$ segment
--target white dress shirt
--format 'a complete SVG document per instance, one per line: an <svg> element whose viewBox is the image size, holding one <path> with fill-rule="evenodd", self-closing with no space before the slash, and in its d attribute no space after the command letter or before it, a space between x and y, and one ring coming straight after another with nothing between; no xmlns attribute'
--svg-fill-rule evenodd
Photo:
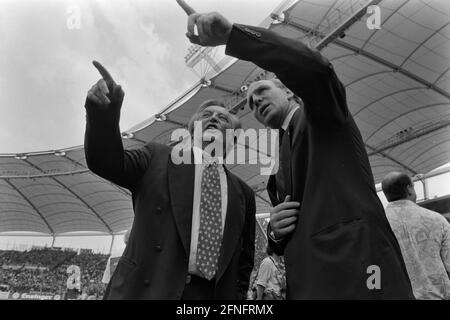
<svg viewBox="0 0 450 320"><path fill-rule="evenodd" d="M297 105L290 111L284 120L282 125L282 129L285 131L286 131L291 121L294 114L299 108L299 106Z"/></svg>
<svg viewBox="0 0 450 320"><path fill-rule="evenodd" d="M194 163L203 163L201 164L195 164L195 179L194 186L193 207L190 250L189 261L189 273L204 277L197 269L196 261L197 253L198 237L200 225L200 210L201 182L203 170L206 164L214 162L220 163L218 158L214 158L199 148L193 146L194 159ZM227 177L223 165L219 165L218 168L220 179L222 211L222 237L225 224L228 200L227 197Z"/></svg>

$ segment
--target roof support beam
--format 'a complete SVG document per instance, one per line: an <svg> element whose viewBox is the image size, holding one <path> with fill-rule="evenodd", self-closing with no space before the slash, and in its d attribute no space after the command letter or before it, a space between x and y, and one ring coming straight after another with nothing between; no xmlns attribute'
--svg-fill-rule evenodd
<svg viewBox="0 0 450 320"><path fill-rule="evenodd" d="M400 65L401 68L409 59L412 56L429 40L442 30L450 24L448 23L436 30L425 39L409 54Z"/></svg>
<svg viewBox="0 0 450 320"><path fill-rule="evenodd" d="M395 9L390 15L383 19L383 21L380 29L375 29L374 31L367 39L361 47L362 48L364 48L365 47L367 43L369 43L371 39L375 36L378 31L382 29L382 28L390 19L393 16L405 5L409 2L409 0L405 0L402 4Z"/></svg>
<svg viewBox="0 0 450 320"><path fill-rule="evenodd" d="M39 210L23 193L13 184L7 179L3 180L12 188L18 193L19 193L22 198L33 208L43 221L46 225L50 232L50 235L54 237L55 233L53 229L50 225L49 223L43 215Z"/></svg>
<svg viewBox="0 0 450 320"><path fill-rule="evenodd" d="M434 84L424 79L401 67L390 62L371 53L367 51L347 43L334 37L332 40L326 41L324 43L328 44L333 41L333 43L354 53L365 57L397 72L409 78L438 93L448 99L450 99L450 94L444 90L438 87ZM330 38L330 36L327 36L320 32L311 28L302 25L293 21L286 20L285 23L305 33L311 33L322 38ZM323 45L319 48L321 49L326 46Z"/></svg>
<svg viewBox="0 0 450 320"><path fill-rule="evenodd" d="M351 51L355 52L355 53L370 59L387 67L392 69L394 72L398 72L403 75L417 82L438 93L448 99L450 99L450 94L444 90L438 87L434 84L405 69L392 63L369 52L364 50L360 50L360 49L354 46L344 42L345 41L336 40L336 44Z"/></svg>
<svg viewBox="0 0 450 320"><path fill-rule="evenodd" d="M79 174L89 172L89 169L82 169L80 170L72 171L72 172L52 173L46 173L42 170L39 170L43 173L42 174L24 175L16 175L4 176L0 176L0 179L29 179L45 177L62 176Z"/></svg>
<svg viewBox="0 0 450 320"><path fill-rule="evenodd" d="M111 235L112 233L113 235L113 231L100 215L98 214L96 210L92 207L83 199L72 190L65 185L54 177L55 176L49 176L50 180L51 179L64 188L81 202L99 219L104 225ZM26 162L29 165L42 172L42 170L38 167L26 159L22 161Z"/></svg>
<svg viewBox="0 0 450 320"><path fill-rule="evenodd" d="M435 103L433 104L432 104L421 106L400 114L393 118L383 124L368 137L366 138L366 142L367 142L375 135L380 131L390 124L394 122L398 119L403 117L411 113L421 110L429 108L444 106L448 106L450 104L448 103ZM439 129L447 126L450 121L449 120L445 120L443 121L436 122L433 124L439 127ZM380 144L378 149L384 148L385 147L381 145ZM445 116L441 114L440 119L445 118ZM433 132L437 130L430 130L432 131L427 131L427 133ZM424 130L421 130L420 133L424 132ZM420 130L415 128L414 128L414 130ZM385 141L381 143L385 143L388 141ZM419 135L423 137L423 134ZM440 125L445 124L442 126ZM409 141L413 139L408 140ZM418 131L417 134L419 133Z"/></svg>
<svg viewBox="0 0 450 320"><path fill-rule="evenodd" d="M369 149L375 151L371 154L380 154L381 156L386 158L390 160L398 165L414 174L418 174L416 171L399 161L385 153L377 149L366 144L364 145Z"/></svg>
<svg viewBox="0 0 450 320"><path fill-rule="evenodd" d="M448 121L435 127L430 128L417 133L407 137L406 138L390 144L379 149L376 149L380 152L390 149L391 149L397 146L416 139L429 134L430 133L434 132L447 127L450 126L450 121ZM369 157L374 155L378 152L372 152L368 154Z"/></svg>
<svg viewBox="0 0 450 320"><path fill-rule="evenodd" d="M305 33L309 33L324 39L315 46L319 51L331 42L356 54L358 54L389 68L419 83L443 96L447 99L450 99L450 94L435 85L403 68L377 56L367 51L347 43L341 40L337 39L337 36L341 35L344 30L349 28L352 24L362 16L361 11L349 18L344 24L337 28L330 34L326 35L319 31L302 25L293 21L286 20L283 22ZM383 152L369 145L365 144L367 148L375 152L399 165L405 169L415 174L417 174L413 169L404 164ZM358 14L360 15L355 19Z"/></svg>
<svg viewBox="0 0 450 320"><path fill-rule="evenodd" d="M322 40L314 47L318 50L320 50L327 46L331 42L332 42L357 21L366 14L367 7L372 5L376 5L382 1L380 0L372 0L367 2L367 3L354 13L348 18L340 25L327 35L321 36ZM316 29L316 34L318 34Z"/></svg>
<svg viewBox="0 0 450 320"><path fill-rule="evenodd" d="M100 177L99 177L101 180L109 184L116 189L127 196L129 196L132 194L129 192L125 189L123 189L115 184L111 182ZM75 164L85 167L85 165L71 158L66 155L65 158L69 160ZM94 175L94 173L89 169L87 168L81 173L88 172ZM145 145L146 143L147 142L138 139L133 138L133 139L144 143Z"/></svg>

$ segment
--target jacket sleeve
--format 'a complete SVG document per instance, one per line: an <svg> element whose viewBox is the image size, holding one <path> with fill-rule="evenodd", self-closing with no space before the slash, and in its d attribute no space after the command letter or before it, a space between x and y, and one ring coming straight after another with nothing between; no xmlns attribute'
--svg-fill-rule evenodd
<svg viewBox="0 0 450 320"><path fill-rule="evenodd" d="M268 245L274 252L276 254L280 256L284 255L284 250L290 236L286 236L285 238L277 240L274 239L271 234L272 230L270 224L270 222L267 227L267 233Z"/></svg>
<svg viewBox="0 0 450 320"><path fill-rule="evenodd" d="M250 190L247 206L246 219L245 224L243 230L244 241L239 263L239 290L241 294L242 299L246 299L248 289L249 285L249 280L251 272L254 266L255 242L256 213L255 195L253 191L254 190Z"/></svg>
<svg viewBox="0 0 450 320"><path fill-rule="evenodd" d="M128 151L124 151L119 127L120 113L120 108L113 104L105 110L100 108L88 99L86 99L85 107L86 111L86 121L85 144L84 144L86 160L89 169L98 175L110 181L133 191L145 171L149 166L151 157L149 145L137 150Z"/></svg>
<svg viewBox="0 0 450 320"><path fill-rule="evenodd" d="M332 64L317 51L309 48L299 41L283 37L267 29L234 24L226 48L226 54L233 56L240 59L250 61L262 68L275 74L292 92L303 100L308 120L311 124L318 124L336 127L341 125L347 120L349 113L346 102L345 89L335 73Z"/></svg>

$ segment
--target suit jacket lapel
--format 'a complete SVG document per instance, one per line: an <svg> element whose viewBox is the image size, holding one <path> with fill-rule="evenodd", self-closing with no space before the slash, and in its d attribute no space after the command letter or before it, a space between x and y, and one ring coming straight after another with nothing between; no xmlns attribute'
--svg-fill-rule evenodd
<svg viewBox="0 0 450 320"><path fill-rule="evenodd" d="M241 235L245 220L245 211L243 191L236 179L225 169L227 176L227 196L228 200L226 218L223 235L223 237L218 264L218 269L216 277L216 281L218 281L228 265L236 248L237 243Z"/></svg>
<svg viewBox="0 0 450 320"><path fill-rule="evenodd" d="M281 181L275 181L280 185L276 187L278 192L280 202L283 202L286 196L291 194L291 160L292 130L291 128L288 128L287 132L285 132L283 136L282 141L280 148L280 166L279 170L281 170L281 175L279 179Z"/></svg>
<svg viewBox="0 0 450 320"><path fill-rule="evenodd" d="M300 107L294 114L291 120L291 122L289 126L292 126L293 134L291 143L291 147L293 151L293 149L296 143L298 143L300 134L303 132L306 124L303 107Z"/></svg>
<svg viewBox="0 0 450 320"><path fill-rule="evenodd" d="M172 209L175 221L183 246L187 255L189 255L191 236L193 201L195 174L195 164L182 164L176 165L169 159L168 177L170 198Z"/></svg>
<svg viewBox="0 0 450 320"><path fill-rule="evenodd" d="M278 197L276 183L276 175L274 174L269 177L266 189L267 189L268 194L272 204L274 206L278 205L280 202L280 201ZM281 170L281 168L278 169Z"/></svg>
<svg viewBox="0 0 450 320"><path fill-rule="evenodd" d="M303 114L303 109L301 106L294 114L289 124L288 129L283 135L280 147L279 169L282 174L278 174L278 180L277 178L277 174L272 175L269 179L267 189L271 201L274 206L284 201L284 197L289 194L292 196L293 190L293 183L292 179L293 175L293 161L292 152L296 143L298 143L300 139L300 135L303 131L306 123ZM278 188L277 184L284 182L283 188ZM282 181L277 181L282 177L283 177Z"/></svg>

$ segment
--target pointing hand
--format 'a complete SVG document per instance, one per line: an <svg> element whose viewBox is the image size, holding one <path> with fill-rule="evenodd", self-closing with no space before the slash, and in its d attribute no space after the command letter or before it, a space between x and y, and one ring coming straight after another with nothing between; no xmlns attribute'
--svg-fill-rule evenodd
<svg viewBox="0 0 450 320"><path fill-rule="evenodd" d="M188 16L187 31L186 35L191 43L203 46L212 46L225 45L227 42L232 29L232 24L224 17L218 13L215 12L203 14L196 13L194 9L187 4L184 0L176 0ZM195 27L197 27L198 35L195 34Z"/></svg>
<svg viewBox="0 0 450 320"><path fill-rule="evenodd" d="M87 96L88 100L98 106L99 108L104 109L108 108L110 106L118 107L120 108L122 104L124 96L124 92L121 87L122 86L116 84L109 72L97 61L93 61L94 67L98 70L102 77L88 92Z"/></svg>

